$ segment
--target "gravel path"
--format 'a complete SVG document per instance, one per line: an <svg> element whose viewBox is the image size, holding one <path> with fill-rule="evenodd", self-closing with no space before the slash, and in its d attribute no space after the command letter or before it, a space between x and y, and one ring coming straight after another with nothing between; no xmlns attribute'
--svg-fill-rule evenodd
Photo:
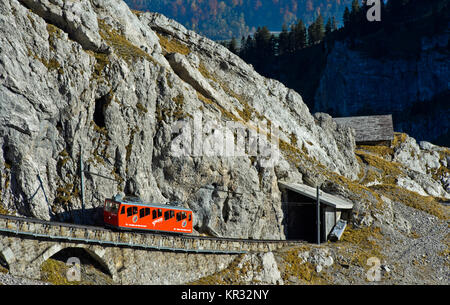
<svg viewBox="0 0 450 305"><path fill-rule="evenodd" d="M391 261L395 270L393 278L393 282L401 284L427 284L448 285L450 282L450 269L448 268L450 261L448 254L448 244L449 231L448 222L439 219L426 213L401 204L394 205L394 211L408 220L411 225L411 231L416 235L412 238L404 235L398 232L387 234L391 238L390 247L384 250Z"/></svg>

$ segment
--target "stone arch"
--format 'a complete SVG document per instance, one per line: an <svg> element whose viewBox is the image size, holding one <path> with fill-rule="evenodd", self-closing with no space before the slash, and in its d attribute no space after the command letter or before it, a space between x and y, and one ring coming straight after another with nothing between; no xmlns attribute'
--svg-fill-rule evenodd
<svg viewBox="0 0 450 305"><path fill-rule="evenodd" d="M116 269L115 269L114 265L107 260L103 259L103 257L106 251L104 248L92 246L81 244L55 244L46 250L36 261L36 265L40 267L44 262L56 255L61 254L66 255L72 250L76 253L80 251L84 252L93 262L97 263L101 271L111 277L113 281L117 281L118 278Z"/></svg>
<svg viewBox="0 0 450 305"><path fill-rule="evenodd" d="M8 271L10 270L11 256L12 251L11 253L10 247L6 249L2 249L0 252L0 268L4 268L8 270Z"/></svg>

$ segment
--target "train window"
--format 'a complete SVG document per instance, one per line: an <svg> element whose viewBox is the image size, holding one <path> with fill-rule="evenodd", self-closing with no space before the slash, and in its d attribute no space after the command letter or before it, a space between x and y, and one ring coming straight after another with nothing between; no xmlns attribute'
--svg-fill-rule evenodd
<svg viewBox="0 0 450 305"><path fill-rule="evenodd" d="M150 215L150 208L145 208L145 215L143 216L147 216Z"/></svg>
<svg viewBox="0 0 450 305"><path fill-rule="evenodd" d="M169 218L169 211L165 211L164 214L164 220L168 220Z"/></svg>
<svg viewBox="0 0 450 305"><path fill-rule="evenodd" d="M192 219L192 214L189 214L189 218L188 221L190 222Z"/></svg>
<svg viewBox="0 0 450 305"><path fill-rule="evenodd" d="M161 217L162 215L162 209L158 209L158 217Z"/></svg>
<svg viewBox="0 0 450 305"><path fill-rule="evenodd" d="M121 211L120 215L121 214L125 214L125 206L122 206Z"/></svg>
<svg viewBox="0 0 450 305"><path fill-rule="evenodd" d="M138 213L138 208L134 206L132 207L127 208L127 215L128 217L134 215Z"/></svg>
<svg viewBox="0 0 450 305"><path fill-rule="evenodd" d="M111 213L113 214L117 214L119 206L119 205L115 203L111 203Z"/></svg>
<svg viewBox="0 0 450 305"><path fill-rule="evenodd" d="M180 221L181 219L181 214L179 211L176 215L176 221Z"/></svg>
<svg viewBox="0 0 450 305"><path fill-rule="evenodd" d="M152 211L152 218L155 219L157 218L157 211L158 210L154 209Z"/></svg>
<svg viewBox="0 0 450 305"><path fill-rule="evenodd" d="M182 219L186 219L187 217L186 212L182 212Z"/></svg>
<svg viewBox="0 0 450 305"><path fill-rule="evenodd" d="M145 210L146 209L142 208L139 210L139 217L142 218L145 216Z"/></svg>
<svg viewBox="0 0 450 305"><path fill-rule="evenodd" d="M170 210L170 213L169 218L173 218L174 216L174 211L172 210Z"/></svg>

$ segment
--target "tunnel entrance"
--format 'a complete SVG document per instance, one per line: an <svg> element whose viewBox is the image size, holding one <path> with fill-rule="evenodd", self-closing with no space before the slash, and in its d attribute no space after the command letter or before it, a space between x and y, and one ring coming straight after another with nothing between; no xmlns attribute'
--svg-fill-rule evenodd
<svg viewBox="0 0 450 305"><path fill-rule="evenodd" d="M285 199L284 203L286 212L285 217L287 221L287 239L292 240L301 240L313 243L317 243L317 211L316 202L311 199L289 190L285 193ZM321 221L321 232L324 232L323 221ZM325 241L324 234L321 234L321 242Z"/></svg>
<svg viewBox="0 0 450 305"><path fill-rule="evenodd" d="M3 256L1 252L0 253L0 273L5 273L9 272L9 265L6 260L4 256Z"/></svg>
<svg viewBox="0 0 450 305"><path fill-rule="evenodd" d="M112 276L106 264L94 253L88 249L75 247L69 247L63 249L56 253L41 265L41 280L47 281L56 284L72 284L72 282L91 285L96 284L105 285L112 284ZM74 280L67 275L72 274L70 270L68 270L75 266L72 263L80 264L76 268L75 272L79 274L79 276L73 275L73 278L78 278Z"/></svg>
<svg viewBox="0 0 450 305"><path fill-rule="evenodd" d="M317 212L317 192L315 188L300 184L290 184L279 182L280 189L282 193L283 210L285 222L285 235L288 240L301 240L312 243L317 243L317 229L318 231L317 221L318 217ZM330 233L340 219L348 219L352 208L353 204L341 198L320 191L319 197L320 201L319 217L320 221L320 242L327 242Z"/></svg>

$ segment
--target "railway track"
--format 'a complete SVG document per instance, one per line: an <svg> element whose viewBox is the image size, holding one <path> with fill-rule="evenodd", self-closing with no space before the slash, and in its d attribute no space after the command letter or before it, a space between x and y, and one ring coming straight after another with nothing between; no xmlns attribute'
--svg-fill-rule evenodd
<svg viewBox="0 0 450 305"><path fill-rule="evenodd" d="M289 240L262 240L184 235L176 235L168 233L156 232L124 231L118 231L100 226L94 226L42 220L38 219L6 215L0 215L0 234L6 234L18 236L25 238L33 238L64 242L95 244L105 246L127 247L163 251L169 251L193 253L236 254L255 252L269 252L283 247L301 244L306 242L298 240L297 241Z"/></svg>

